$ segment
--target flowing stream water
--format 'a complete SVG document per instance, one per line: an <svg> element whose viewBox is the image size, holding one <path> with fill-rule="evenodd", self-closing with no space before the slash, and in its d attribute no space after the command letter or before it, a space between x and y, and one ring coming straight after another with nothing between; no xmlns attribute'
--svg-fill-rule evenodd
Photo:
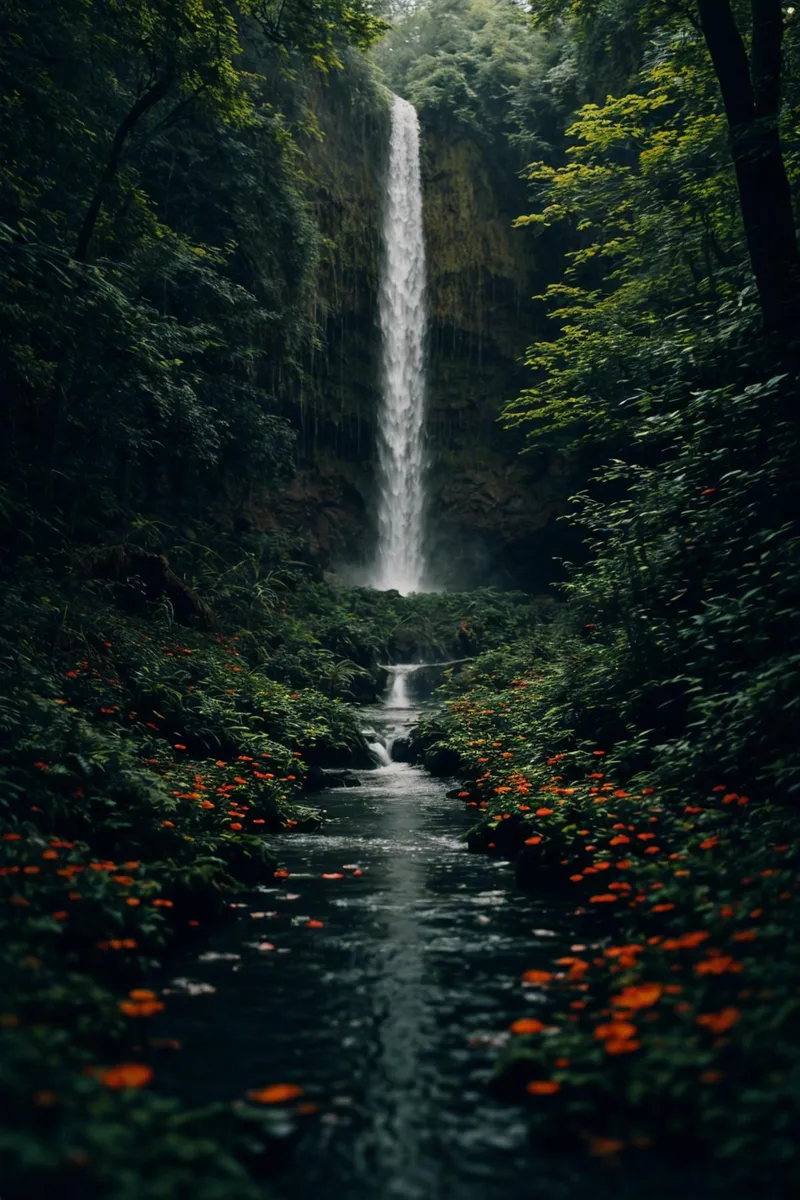
<svg viewBox="0 0 800 1200"><path fill-rule="evenodd" d="M200 1103L277 1083L298 1083L320 1112L304 1119L301 1142L270 1189L279 1200L528 1200L531 1158L523 1113L492 1099L485 1087L510 1020L536 1011L541 999L519 985L522 971L546 965L569 945L569 921L560 905L518 894L509 864L466 853L461 837L471 820L461 804L444 796L450 784L432 778L420 768L388 761L392 738L406 734L418 715L405 687L412 668L395 669L384 708L365 711L365 721L387 753L382 765L361 773L362 786L321 795L329 817L322 834L291 834L277 848L291 875L241 897L235 923L219 930L201 953L183 963L161 1026L179 1035L184 1049L159 1069L161 1082Z"/></svg>
<svg viewBox="0 0 800 1200"><path fill-rule="evenodd" d="M384 253L379 295L379 310L382 339L382 392L378 428L379 487L378 506L378 544L373 584L378 589L396 589L405 594L423 589L425 573L423 546L424 489L425 353L426 321L425 290L425 257L419 147L419 124L414 107L396 95L392 99L390 148L383 222Z"/></svg>

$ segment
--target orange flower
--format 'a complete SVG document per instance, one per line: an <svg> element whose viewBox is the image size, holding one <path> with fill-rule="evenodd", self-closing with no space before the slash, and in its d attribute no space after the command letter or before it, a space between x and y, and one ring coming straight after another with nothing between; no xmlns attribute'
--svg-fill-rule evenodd
<svg viewBox="0 0 800 1200"><path fill-rule="evenodd" d="M616 902L617 896L610 892L591 896L590 899L590 903L611 903Z"/></svg>
<svg viewBox="0 0 800 1200"><path fill-rule="evenodd" d="M630 1022L618 1021L614 1021L603 1024L597 1026L594 1032L594 1037L599 1040L624 1040L633 1038L637 1035L638 1031L636 1026Z"/></svg>
<svg viewBox="0 0 800 1200"><path fill-rule="evenodd" d="M627 986L617 995L612 997L611 1002L615 1008L635 1010L652 1006L657 1003L663 992L662 985L654 983L646 983L644 984Z"/></svg>
<svg viewBox="0 0 800 1200"><path fill-rule="evenodd" d="M124 1063L101 1071L98 1077L100 1081L104 1086L114 1089L141 1088L150 1083L154 1076L153 1069L148 1065L132 1063Z"/></svg>
<svg viewBox="0 0 800 1200"><path fill-rule="evenodd" d="M309 919L306 923L307 928L323 928L323 922L319 920L315 919Z"/></svg>
<svg viewBox="0 0 800 1200"><path fill-rule="evenodd" d="M630 839L627 835L621 834L611 839L609 845L614 846L630 843Z"/></svg>
<svg viewBox="0 0 800 1200"><path fill-rule="evenodd" d="M552 972L544 970L539 970L534 969L525 971L522 978L524 983L537 984L541 985L549 983L552 979Z"/></svg>
<svg viewBox="0 0 800 1200"><path fill-rule="evenodd" d="M661 945L663 950L672 950L686 948L694 948L704 941L708 939L709 935L706 931L697 931L683 934L675 938L668 938L663 941Z"/></svg>
<svg viewBox="0 0 800 1200"><path fill-rule="evenodd" d="M608 1137L596 1137L592 1136L589 1141L589 1154L595 1157L606 1157L615 1155L624 1149L624 1142L619 1139Z"/></svg>
<svg viewBox="0 0 800 1200"><path fill-rule="evenodd" d="M527 1082L526 1091L532 1095L551 1095L556 1093L560 1090L561 1085L558 1081L552 1080L535 1080Z"/></svg>
<svg viewBox="0 0 800 1200"><path fill-rule="evenodd" d="M303 1088L295 1084L274 1084L265 1088L247 1091L248 1098L255 1103L267 1104L283 1103L299 1097L303 1095Z"/></svg>
<svg viewBox="0 0 800 1200"><path fill-rule="evenodd" d="M119 1003L120 1012L130 1017L148 1017L153 1015L158 1012L163 1011L165 1007L163 1003L155 999L149 1000L124 1000Z"/></svg>
<svg viewBox="0 0 800 1200"><path fill-rule="evenodd" d="M718 954L694 965L694 972L698 975L720 975L726 973L739 973L742 969L742 964L735 960L731 956Z"/></svg>
<svg viewBox="0 0 800 1200"><path fill-rule="evenodd" d="M733 1027L740 1019L740 1011L732 1007L728 1007L716 1013L702 1014L696 1018L697 1023L707 1028L713 1033L723 1033Z"/></svg>
<svg viewBox="0 0 800 1200"><path fill-rule="evenodd" d="M538 845L543 841L542 837L537 835L538 836L533 836L525 840L525 845Z"/></svg>
<svg viewBox="0 0 800 1200"><path fill-rule="evenodd" d="M615 1055L634 1052L640 1048L640 1042L632 1039L626 1039L622 1040L610 1040L606 1042L605 1049L608 1054Z"/></svg>
<svg viewBox="0 0 800 1200"><path fill-rule="evenodd" d="M533 1034L542 1032L546 1026L540 1021L534 1018L521 1018L510 1024L510 1031L515 1034Z"/></svg>
<svg viewBox="0 0 800 1200"><path fill-rule="evenodd" d="M643 950L643 944L637 943L633 943L621 946L614 946L606 948L604 952L605 956L611 958L625 958L634 956Z"/></svg>
<svg viewBox="0 0 800 1200"><path fill-rule="evenodd" d="M547 816L552 814L554 810L550 808L546 807L541 807L535 810L535 815L541 817Z"/></svg>

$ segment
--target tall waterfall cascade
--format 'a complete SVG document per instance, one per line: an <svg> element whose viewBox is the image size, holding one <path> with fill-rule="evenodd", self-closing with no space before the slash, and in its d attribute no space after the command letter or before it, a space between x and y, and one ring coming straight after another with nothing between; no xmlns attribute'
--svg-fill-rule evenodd
<svg viewBox="0 0 800 1200"><path fill-rule="evenodd" d="M378 502L378 544L373 583L379 590L396 589L403 594L423 590L425 575L423 540L425 453L424 427L425 407L426 276L419 146L419 122L413 105L394 95L392 102L391 137L383 227L384 254L379 294L379 311L382 340L382 389L378 434L379 495Z"/></svg>

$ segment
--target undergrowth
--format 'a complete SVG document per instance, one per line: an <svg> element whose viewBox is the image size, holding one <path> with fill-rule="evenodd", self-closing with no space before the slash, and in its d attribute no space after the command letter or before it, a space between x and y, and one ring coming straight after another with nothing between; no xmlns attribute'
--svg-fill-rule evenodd
<svg viewBox="0 0 800 1200"><path fill-rule="evenodd" d="M657 466L613 464L604 479L625 482L624 500L584 504L581 518L595 557L568 582L568 604L554 624L517 644L480 657L444 689L442 709L422 725L418 746L457 756L465 782L458 794L479 818L468 836L471 849L514 859L520 885L574 899L583 939L546 971L528 971L495 1082L502 1094L526 1101L535 1130L552 1142L583 1145L613 1162L653 1147L678 1160L711 1154L749 1184L792 1189L800 1176L800 954L798 950L800 831L797 814L798 592L800 561L794 524L797 450L794 428L782 415L794 394L786 381L775 379L739 392L703 394L659 422Z"/></svg>
<svg viewBox="0 0 800 1200"><path fill-rule="evenodd" d="M26 536L36 516L14 508L0 610L0 846L0 968L2 972L0 1100L8 1117L0 1142L4 1195L11 1200L61 1193L131 1200L147 1197L241 1200L265 1194L257 1179L275 1169L279 1139L288 1138L308 1107L288 1090L254 1081L254 1094L195 1111L159 1093L159 1061L177 1047L147 1034L148 1018L162 1010L161 969L170 958L204 935L240 887L279 875L274 835L318 828L322 816L303 799L311 767L371 764L352 699L376 697L386 679L384 664L398 657L463 655L530 627L539 611L523 596L402 597L323 583L280 538L238 542L208 529L169 548L169 560L198 615L179 624L174 602L144 577L94 570L98 562L152 563L166 529L136 520L138 549L75 547L51 529ZM26 553L29 542L49 542L49 553Z"/></svg>

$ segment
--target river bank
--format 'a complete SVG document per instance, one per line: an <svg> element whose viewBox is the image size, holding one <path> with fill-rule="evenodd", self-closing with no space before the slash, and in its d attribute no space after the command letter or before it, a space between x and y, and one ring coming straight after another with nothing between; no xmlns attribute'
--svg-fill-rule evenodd
<svg viewBox="0 0 800 1200"><path fill-rule="evenodd" d="M521 981L525 976L546 974L553 960L583 949L574 942L579 921L563 896L524 894L516 885L512 862L464 852L470 813L447 797L449 781L437 780L420 768L385 760L361 774L360 786L321 795L326 821L320 834L295 834L281 846L281 866L274 880L238 894L229 911L235 919L213 929L207 942L181 957L160 992L166 1008L151 1022L156 1041L180 1044L181 1049L159 1064L159 1085L194 1106L229 1100L243 1109L249 1102L269 1110L270 1152L261 1165L276 1196L290 1200L322 1195L413 1200L528 1200L532 1180L550 1195L570 1200L588 1189L601 1200L672 1196L678 1187L704 1197L729 1194L723 1181L685 1163L661 1166L658 1180L650 1178L646 1162L611 1171L599 1136L578 1155L564 1153L563 1137L532 1145L524 1107L495 1086L497 1055L527 1041L526 1030L542 1014L542 996ZM403 682L387 691L387 708L363 711L363 724L387 752L420 716Z"/></svg>
<svg viewBox="0 0 800 1200"><path fill-rule="evenodd" d="M286 1109L287 1136L300 1142L273 1183L279 1195L291 1200L317 1195L462 1198L522 1197L528 1194L529 1148L524 1120L486 1091L498 1043L506 1038L509 1005L518 1017L526 1012L526 998L508 980L533 961L544 963L555 944L567 952L571 938L559 902L532 906L517 891L507 866L464 853L465 815L445 797L446 784L407 764L394 763L361 773L362 787L323 795L326 817L323 835L295 835L281 847L281 863L289 876L239 897L238 921L215 935L206 951L181 965L195 982L214 986L216 994L170 996L154 1027L167 1036L180 1033L183 1049L166 1077L178 1093L197 1100L279 1085L303 1090ZM415 714L406 710L370 712L364 716L387 740L404 733Z"/></svg>
<svg viewBox="0 0 800 1200"><path fill-rule="evenodd" d="M543 895L561 898L578 924L577 948L521 975L538 1016L501 1052L495 1083L499 1096L526 1104L535 1138L590 1151L614 1164L654 1152L672 1163L713 1160L736 1192L755 1188L771 1196L791 1195L798 1176L797 1048L800 1025L800 967L794 934L800 912L797 876L800 846L793 810L767 794L746 792L726 773L679 788L654 769L630 773L629 747L578 739L560 724L543 663L521 655L516 670L500 670L490 656L468 668L467 677L452 685L447 709L424 722L415 751L432 760L458 761L463 783L454 793L474 820L467 839L473 852L513 864L517 882L537 904Z"/></svg>
<svg viewBox="0 0 800 1200"><path fill-rule="evenodd" d="M1 619L4 801L0 810L0 879L3 985L0 1092L10 1119L0 1148L5 1196L28 1200L65 1183L76 1194L139 1200L146 1183L161 1195L233 1200L265 1194L256 1180L277 1154L273 1107L218 1097L202 1109L171 1099L161 1080L175 1038L158 1038L150 1028L163 1009L163 970L233 915L227 902L249 885L276 882L282 837L320 828L319 779L323 767L359 771L373 764L356 711L345 699L380 689L385 662L401 651L453 657L465 643L479 645L532 618L534 610L512 598L401 597L321 585L275 554L269 590L259 583L260 562L235 560L225 569L184 565L184 585L210 615L207 628L177 623L168 598L139 591L135 578L93 581L62 563L85 562L74 554L26 561L4 584Z"/></svg>

